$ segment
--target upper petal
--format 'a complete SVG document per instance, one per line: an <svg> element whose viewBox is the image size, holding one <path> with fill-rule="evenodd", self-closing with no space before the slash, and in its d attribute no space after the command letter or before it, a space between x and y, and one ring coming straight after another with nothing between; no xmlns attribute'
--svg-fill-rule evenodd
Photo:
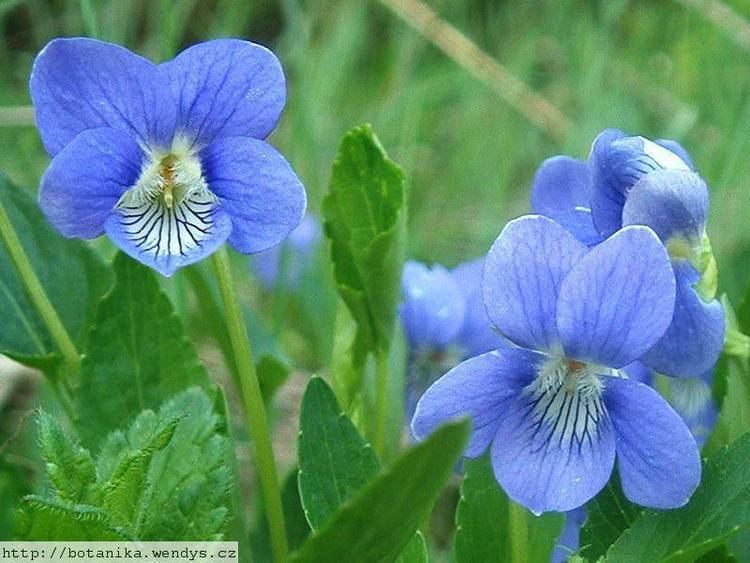
<svg viewBox="0 0 750 563"><path fill-rule="evenodd" d="M532 185L531 204L532 212L552 218L576 236L580 241L589 246L601 242L602 238L594 227L590 206L592 177L589 163L566 156L555 156L544 161L537 171Z"/></svg>
<svg viewBox="0 0 750 563"><path fill-rule="evenodd" d="M206 181L209 187L222 201L224 209L232 220L232 231L228 241L239 252L248 254L261 251L280 243L301 221L305 211L306 199L304 188L289 164L275 149L265 142L247 137L227 137L216 141L201 151L201 159Z"/></svg>
<svg viewBox="0 0 750 563"><path fill-rule="evenodd" d="M198 44L183 51L173 60L160 65L159 69L172 89L177 102L178 132L189 142L204 146L219 137L242 136L265 139L276 127L286 100L285 80L279 61L273 53L264 47L247 41L236 39L219 39Z"/></svg>
<svg viewBox="0 0 750 563"><path fill-rule="evenodd" d="M81 132L93 128L110 127L127 133L144 145L163 148L170 147L174 130L175 109L170 90L162 84L156 67L149 61L120 46L92 39L78 38L65 38L52 40L35 58L30 79L30 92L35 111L36 121L45 148L51 156L56 155Z"/></svg>
<svg viewBox="0 0 750 563"><path fill-rule="evenodd" d="M670 324L674 310L675 294L675 280L667 252L653 231L646 227L631 226L623 229L593 249L575 266L562 283L557 308L557 325L566 355L570 357L619 368L637 359L654 345Z"/></svg>
<svg viewBox="0 0 750 563"><path fill-rule="evenodd" d="M704 231L707 217L709 199L706 183L696 174L690 171L665 169L655 171L646 175L633 186L624 205L622 217L623 225L645 225L651 227L666 244L671 237L681 237L691 241L700 241Z"/></svg>
<svg viewBox="0 0 750 563"><path fill-rule="evenodd" d="M521 393L523 388L532 380L544 357L539 354L525 350L504 348L466 360L451 370L432 385L419 400L411 425L414 436L418 439L424 439L442 424L467 415L472 419L472 433L465 455L469 457L477 457L485 451L494 437L500 420L504 414L509 400Z"/></svg>
<svg viewBox="0 0 750 563"><path fill-rule="evenodd" d="M55 156L42 178L39 196L40 206L50 223L66 237L94 238L103 234L105 220L112 212L123 193L137 182L144 159L144 153L136 142L125 132L107 128L85 130Z"/></svg>
<svg viewBox="0 0 750 563"><path fill-rule="evenodd" d="M498 481L510 498L537 514L547 511L567 511L579 507L596 495L608 481L614 464L615 450L614 436L611 425L600 398L576 388L571 391L566 381L558 385L539 389L528 388L509 403L497 429L491 452L494 471Z"/></svg>
<svg viewBox="0 0 750 563"><path fill-rule="evenodd" d="M683 505L687 502L700 481L701 469L700 457L695 440L682 420L659 394L646 385L627 379L610 378L607 383L604 396L616 434L617 461L624 494L632 501L641 505L656 508L675 508Z"/></svg>
<svg viewBox="0 0 750 563"><path fill-rule="evenodd" d="M559 288L564 278L575 264L586 253L587 247L561 226L547 217L536 215L521 217L508 223L494 243L487 257L483 281L483 298L489 318L504 335L518 345L539 350L551 350L559 340L555 319Z"/></svg>
<svg viewBox="0 0 750 563"><path fill-rule="evenodd" d="M667 169L690 170L689 166L676 154L661 145L640 136L626 137L621 131L609 130L603 133L595 140L590 157L593 177L593 188L591 200L591 206L594 223L601 235L609 236L622 226L622 212L625 201L632 186L644 176L656 170Z"/></svg>
<svg viewBox="0 0 750 563"><path fill-rule="evenodd" d="M676 279L676 299L673 318L671 323L662 337L642 358L642 362L658 372L677 377L685 377L698 376L708 371L715 365L723 348L725 328L724 310L718 299L707 303L702 300L693 287L699 280L700 276L690 263L683 261L673 261L673 267Z"/></svg>
<svg viewBox="0 0 750 563"><path fill-rule="evenodd" d="M465 307L464 297L455 280L443 266L436 264L430 268L418 262L408 261L404 267L401 286L402 298L400 309L400 316L405 333L410 345L415 348L442 348L451 342L458 334L464 321Z"/></svg>

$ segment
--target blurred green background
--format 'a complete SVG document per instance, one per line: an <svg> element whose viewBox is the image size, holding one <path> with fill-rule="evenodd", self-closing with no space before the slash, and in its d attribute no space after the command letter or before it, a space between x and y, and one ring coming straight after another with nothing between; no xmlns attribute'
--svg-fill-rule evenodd
<svg viewBox="0 0 750 563"><path fill-rule="evenodd" d="M528 189L536 167L548 156L564 152L585 159L594 136L607 126L646 136L675 138L685 145L711 188L712 204L709 230L720 267L720 286L736 303L750 278L750 196L747 191L750 165L750 2L737 0L724 2L624 0L552 0L548 1L432 0L426 4L567 117L565 130L560 136L537 126L506 102L504 83L486 84L436 47L377 0L258 0L0 0L3 39L0 49L0 167L19 183L34 188L47 162L36 133L16 107L28 105L27 79L34 54L55 36L93 35L124 45L154 60L166 60L189 44L214 37L240 36L269 46L278 52L288 76L289 104L281 126L271 139L288 157L308 188L311 210L318 211L339 139L351 126L371 121L391 156L405 168L410 182L410 255L419 259L452 265L485 252L506 221L528 211ZM389 0L394 5L412 5L414 0Z"/></svg>

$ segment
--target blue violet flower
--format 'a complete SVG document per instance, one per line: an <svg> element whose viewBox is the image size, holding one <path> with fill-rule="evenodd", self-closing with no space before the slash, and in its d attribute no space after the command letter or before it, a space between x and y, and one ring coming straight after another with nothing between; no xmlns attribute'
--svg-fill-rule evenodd
<svg viewBox="0 0 750 563"><path fill-rule="evenodd" d="M672 508L686 504L700 479L701 465L695 440L678 414L651 387L628 377L624 368L639 358L657 342L671 322L674 309L676 285L667 250L651 228L628 225L591 250L555 221L536 215L510 221L489 251L483 278L483 296L488 315L500 332L518 347L501 348L464 361L433 384L420 399L412 423L413 434L421 440L447 420L469 415L474 429L464 455L476 458L489 448L495 476L510 498L535 512L573 510L591 499L608 482L616 459L624 493L633 502L649 507Z"/></svg>
<svg viewBox="0 0 750 563"><path fill-rule="evenodd" d="M66 237L94 238L106 233L121 250L166 276L211 254L226 241L240 253L254 253L277 245L301 220L306 204L304 188L285 159L264 141L276 126L286 100L284 75L276 57L266 48L246 41L226 39L204 42L181 52L174 60L157 65L119 46L91 39L54 39L37 56L31 73L30 90L42 142L53 160L42 179L39 197L41 208L52 225Z"/></svg>
<svg viewBox="0 0 750 563"><path fill-rule="evenodd" d="M698 377L715 366L723 346L725 329L724 311L716 297L717 271L706 230L709 197L706 184L693 170L694 166L686 151L677 142L666 140L651 141L642 137L632 137L612 128L600 134L595 140L589 160L583 161L564 156L552 157L543 163L535 176L531 199L532 211L556 220L586 245L594 246L625 225L645 225L652 228L668 250L677 282L676 302L673 321L662 337L642 359L647 366L667 375L678 377Z"/></svg>

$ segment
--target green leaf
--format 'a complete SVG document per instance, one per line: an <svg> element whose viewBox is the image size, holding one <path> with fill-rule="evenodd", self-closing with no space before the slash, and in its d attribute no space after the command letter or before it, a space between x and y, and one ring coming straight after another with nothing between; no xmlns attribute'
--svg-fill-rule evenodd
<svg viewBox="0 0 750 563"><path fill-rule="evenodd" d="M585 524L581 529L580 536L581 554L592 560L596 560L605 555L608 549L626 529L630 527L633 522L641 513L642 509L628 501L622 492L619 477L615 472L606 487L589 502L586 506L587 515Z"/></svg>
<svg viewBox="0 0 750 563"><path fill-rule="evenodd" d="M396 561L396 563L429 563L429 558L427 548L424 538L421 532L418 531L411 540Z"/></svg>
<svg viewBox="0 0 750 563"><path fill-rule="evenodd" d="M81 241L66 239L50 227L41 213L35 200L28 192L11 184L4 176L0 176L0 198L31 262L33 268L63 324L79 349L83 349L88 329L94 318L96 303L112 284L112 277L107 267L91 248ZM3 327L0 331L0 353L27 365L53 373L60 364L61 357L28 296L4 245L0 240L0 309L3 313Z"/></svg>
<svg viewBox="0 0 750 563"><path fill-rule="evenodd" d="M380 464L370 445L365 442L349 419L342 412L331 389L321 378L312 377L303 398L300 419L299 450L299 489L306 516L313 530L318 530L329 517L347 500L360 490L380 468Z"/></svg>
<svg viewBox="0 0 750 563"><path fill-rule="evenodd" d="M85 504L72 503L57 494L51 498L28 497L20 513L20 537L42 540L65 539L118 539L122 537L144 540L181 540L210 541L222 539L229 512L232 466L225 422L216 411L217 400L199 388L192 388L167 401L157 412L146 410L138 415L128 429L112 432L105 440L95 463L95 472L87 492ZM92 475L89 463L78 464L79 459L90 460L89 453L64 434L50 417L42 415L40 422L43 450L53 471L50 476L59 491L75 491L81 488L79 482L83 475ZM49 525L57 516L65 523L63 537Z"/></svg>
<svg viewBox="0 0 750 563"><path fill-rule="evenodd" d="M154 455L147 477L148 487L144 493L144 506L138 530L140 539L155 541L164 538L177 541L212 541L221 539L229 516L230 496L232 489L232 452L227 435L226 421L216 413L214 399L199 388L191 388L165 404L159 411L159 417L163 420L179 418L173 437L167 446Z"/></svg>
<svg viewBox="0 0 750 563"><path fill-rule="evenodd" d="M64 431L54 417L42 411L38 417L39 439L43 457L46 463L46 471L60 498L75 503L85 503L90 501L91 487L96 480L96 471L90 452L84 448Z"/></svg>
<svg viewBox="0 0 750 563"><path fill-rule="evenodd" d="M688 504L680 509L658 512L649 510L641 514L629 529L625 531L607 553L607 562L625 562L629 563L667 561L671 563L690 562L724 543L742 527L750 523L750 475L747 461L750 457L750 434L746 434L727 448L723 448L705 464L701 483Z"/></svg>
<svg viewBox="0 0 750 563"><path fill-rule="evenodd" d="M409 450L384 472L341 507L327 521L323 528L308 539L290 560L300 563L342 561L354 561L364 563L394 560L407 546L420 524L424 521L443 486L452 473L456 461L462 452L468 437L470 426L467 421L444 425L424 442Z"/></svg>
<svg viewBox="0 0 750 563"><path fill-rule="evenodd" d="M136 420L130 430L130 445L136 447L128 452L123 452L118 457L118 461L108 478L107 482L101 485L102 491L101 506L110 514L112 522L137 534L142 511L142 504L147 484L147 476L150 464L156 453L165 448L172 438L180 418L164 419L155 415L152 411L144 411Z"/></svg>
<svg viewBox="0 0 750 563"><path fill-rule="evenodd" d="M330 238L335 281L339 292L357 324L357 337L355 342L353 359L358 367L363 366L368 351L388 349L394 326L405 248L405 200L404 177L400 168L390 160L368 124L352 130L344 136L334 163L329 190L323 202L326 235Z"/></svg>
<svg viewBox="0 0 750 563"><path fill-rule="evenodd" d="M455 555L457 563L505 563L513 561L513 548L511 535L511 510L515 512L514 517L524 516L525 520L521 524L525 539L527 561L548 561L556 540L560 533L563 523L562 515L550 513L537 517L527 511L511 505L507 496L500 487L495 478L489 455L485 455L480 458L464 462L465 473L456 517L457 529L455 544Z"/></svg>
<svg viewBox="0 0 750 563"><path fill-rule="evenodd" d="M35 496L29 496L24 498L21 511L18 516L19 520L17 524L16 539L28 541L122 541L134 540L126 532L111 525L107 514L96 507L84 505L77 505L60 500L45 499Z"/></svg>
<svg viewBox="0 0 750 563"><path fill-rule="evenodd" d="M151 270L123 254L118 254L113 262L117 280L112 290L101 302L97 310L95 325L90 334L87 350L82 363L80 382L75 394L78 415L77 428L84 444L94 450L109 432L130 424L139 413L146 409L156 410L166 400L183 390L194 385L206 387L209 380L192 343L186 338L181 324L166 296L160 291L155 275Z"/></svg>

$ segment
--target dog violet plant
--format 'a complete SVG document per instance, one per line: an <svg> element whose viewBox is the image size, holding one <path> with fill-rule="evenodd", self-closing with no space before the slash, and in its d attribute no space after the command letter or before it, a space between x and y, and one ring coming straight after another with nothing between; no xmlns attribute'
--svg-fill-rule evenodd
<svg viewBox="0 0 750 563"><path fill-rule="evenodd" d="M0 540L239 541L241 561L382 561L425 562L429 553L456 548L438 557L458 563L564 561L569 555L612 561L693 560L716 548L746 550L747 506L747 399L750 310L719 299L717 265L708 236L709 188L689 154L675 141L649 139L608 128L597 137L586 160L561 155L545 159L531 180L531 213L497 225L495 242L484 256L455 254L451 267L407 259L407 181L368 124L346 133L334 160L328 192L320 198L320 216L306 211L306 191L286 158L268 143L286 103L285 75L273 52L240 38L199 42L159 65L115 44L86 37L53 39L32 62L29 93L48 165L39 182L38 204L0 177L0 302L6 326L0 333L1 353L45 374L65 418L39 398L38 441L45 479L29 479L6 501L4 452L30 440L7 440L0 447ZM297 118L280 142L295 146ZM432 521L456 522L456 528L436 534ZM14 507L12 529L6 533L7 507ZM440 494L460 480L461 493ZM224 244L245 256L231 258Z"/></svg>

